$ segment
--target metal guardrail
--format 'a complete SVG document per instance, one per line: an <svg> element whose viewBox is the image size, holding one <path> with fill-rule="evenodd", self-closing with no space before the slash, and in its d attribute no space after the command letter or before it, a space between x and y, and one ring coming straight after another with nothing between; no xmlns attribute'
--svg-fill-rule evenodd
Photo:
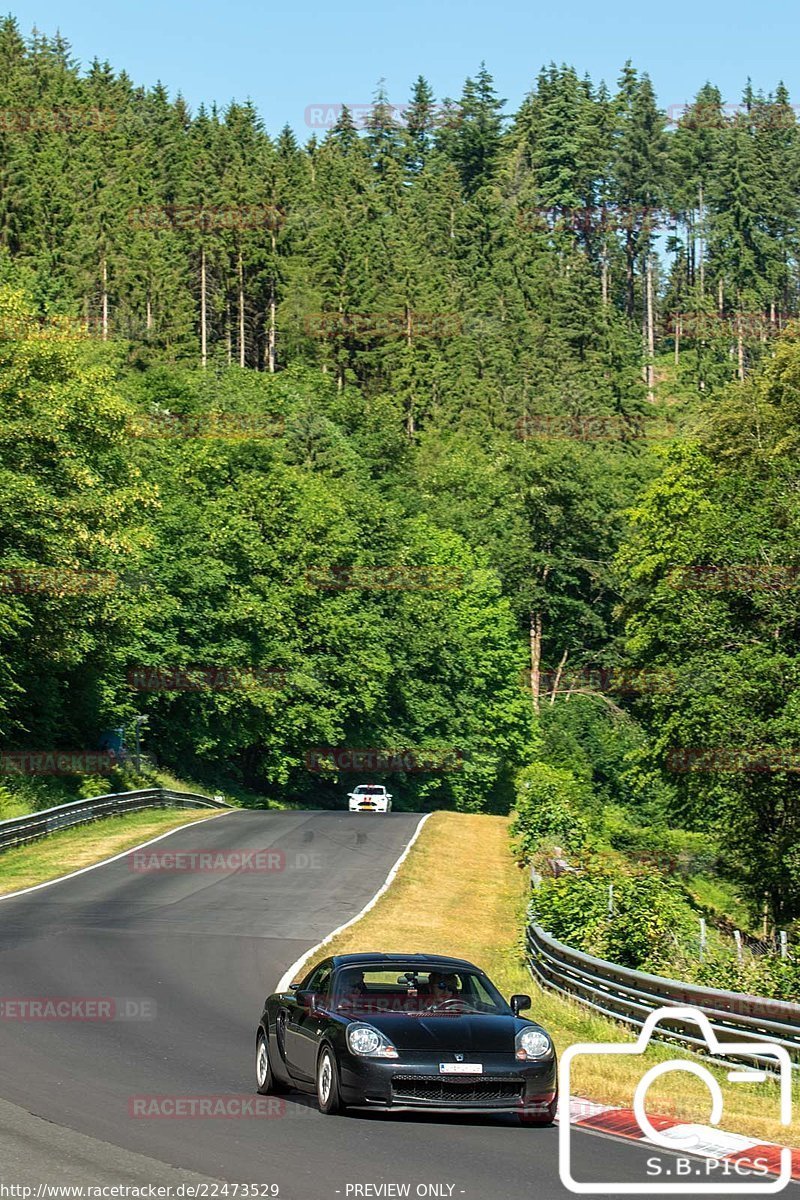
<svg viewBox="0 0 800 1200"><path fill-rule="evenodd" d="M708 1018L720 1042L741 1041L777 1043L789 1051L794 1069L800 1071L800 1004L762 998L680 982L619 966L580 952L556 940L533 922L527 930L528 962L532 975L542 986L570 997L606 1016L640 1029L654 1010L668 1005L687 1006L701 1010ZM658 1029L663 1039L677 1042L702 1054L706 1043L697 1036L698 1028L675 1020L669 1029ZM775 1068L775 1058L753 1054L761 1065Z"/></svg>
<svg viewBox="0 0 800 1200"><path fill-rule="evenodd" d="M206 807L225 809L233 807L222 800L198 794L178 792L161 787L121 793L108 794L67 803L15 818L0 821L0 851L35 841L59 830L86 823L105 817L140 811L144 809L173 807L192 808Z"/></svg>

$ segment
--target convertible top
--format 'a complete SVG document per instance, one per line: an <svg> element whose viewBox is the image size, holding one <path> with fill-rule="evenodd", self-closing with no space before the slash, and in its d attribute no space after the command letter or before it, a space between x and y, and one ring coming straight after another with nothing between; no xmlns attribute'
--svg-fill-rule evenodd
<svg viewBox="0 0 800 1200"><path fill-rule="evenodd" d="M413 953L405 954L394 953L388 954L373 952L365 952L332 956L333 967L356 964L378 966L385 964L389 966L395 963L402 964L417 964L421 966L425 964L453 968L466 968L481 973L479 968L467 960L432 954Z"/></svg>

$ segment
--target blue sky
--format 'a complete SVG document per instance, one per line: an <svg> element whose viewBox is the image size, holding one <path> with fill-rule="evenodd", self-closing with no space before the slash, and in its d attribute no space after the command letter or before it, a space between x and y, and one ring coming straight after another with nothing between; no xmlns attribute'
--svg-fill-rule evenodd
<svg viewBox="0 0 800 1200"><path fill-rule="evenodd" d="M800 105L800 4L795 0L775 0L767 6L748 0L704 0L646 5L637 0L601 4L584 0L558 4L504 0L490 4L469 0L408 0L390 5L377 0L296 0L292 3L189 0L114 0L102 6L73 0L26 0L12 9L25 35L35 26L48 34L60 29L84 65L96 56L129 73L137 85L162 81L173 96L180 90L193 108L204 101L252 98L271 133L288 122L303 141L325 117L307 111L337 103L368 105L378 80L384 77L391 102L403 104L418 73L428 77L438 98L459 95L463 81L485 59L510 112L519 103L543 63L566 61L585 73L613 84L626 57L652 76L662 107L669 109L688 101L707 78L719 86L726 101L737 102L749 74L755 87L769 91L783 78L795 103Z"/></svg>

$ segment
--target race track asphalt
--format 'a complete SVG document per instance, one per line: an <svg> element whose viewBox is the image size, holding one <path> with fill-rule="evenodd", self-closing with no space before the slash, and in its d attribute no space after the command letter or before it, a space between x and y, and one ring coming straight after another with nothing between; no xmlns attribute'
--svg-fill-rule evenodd
<svg viewBox="0 0 800 1200"><path fill-rule="evenodd" d="M169 1182L192 1177L277 1186L282 1200L315 1200L404 1194L379 1188L381 1184L410 1185L408 1194L485 1200L548 1200L569 1195L558 1179L557 1130L519 1127L513 1119L363 1115L321 1117L311 1099L295 1093L275 1104L273 1117L178 1118L132 1116L131 1097L254 1096L253 1037L264 998L296 958L368 903L413 835L420 816L400 813L379 817L333 812L241 811L174 832L151 848L160 851L278 850L284 868L268 871L136 872L126 858L18 897L0 900L0 995L5 1001L48 997L99 998L128 1003L128 1020L40 1020L0 1018L0 1182ZM578 1178L643 1184L641 1195L648 1195L646 1161L654 1151L603 1136L574 1132L574 1171ZM408 950L425 951L424 940Z"/></svg>

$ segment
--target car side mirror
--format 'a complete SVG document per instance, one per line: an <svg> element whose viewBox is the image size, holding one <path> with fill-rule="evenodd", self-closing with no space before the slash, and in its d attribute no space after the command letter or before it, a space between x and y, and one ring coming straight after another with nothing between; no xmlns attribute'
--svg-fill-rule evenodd
<svg viewBox="0 0 800 1200"><path fill-rule="evenodd" d="M313 1014L320 1008L320 995L312 991L302 990L298 990L296 994L299 1004Z"/></svg>
<svg viewBox="0 0 800 1200"><path fill-rule="evenodd" d="M289 989L293 991L297 991L300 987L300 983L299 982L289 983Z"/></svg>
<svg viewBox="0 0 800 1200"><path fill-rule="evenodd" d="M526 994L513 994L510 999L511 1008L515 1015L519 1015L521 1011L530 1009L532 1004L531 997Z"/></svg>

